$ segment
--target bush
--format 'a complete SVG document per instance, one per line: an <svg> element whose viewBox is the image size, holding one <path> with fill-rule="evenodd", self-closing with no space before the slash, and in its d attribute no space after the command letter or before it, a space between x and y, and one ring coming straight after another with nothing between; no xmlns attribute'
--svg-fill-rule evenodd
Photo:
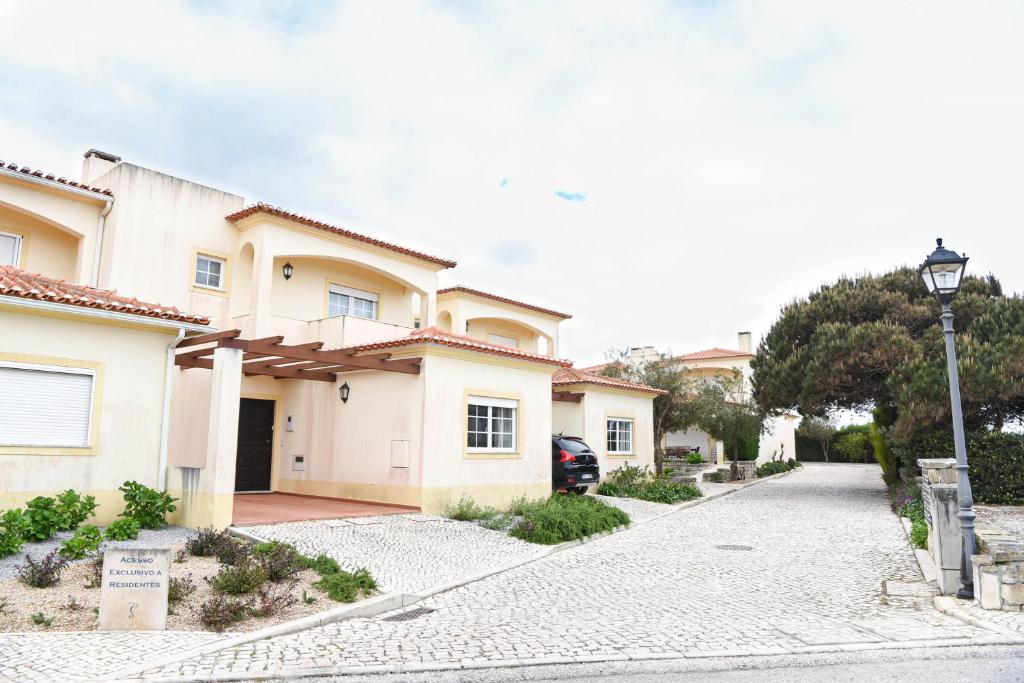
<svg viewBox="0 0 1024 683"><path fill-rule="evenodd" d="M269 617L298 602L298 598L292 593L298 582L293 580L284 586L275 586L271 584L265 584L258 589L257 604L254 610L255 615L261 617Z"/></svg>
<svg viewBox="0 0 1024 683"><path fill-rule="evenodd" d="M489 509L480 506L469 496L463 495L457 504L453 505L448 505L445 509L444 516L448 518L460 521L473 521L494 515Z"/></svg>
<svg viewBox="0 0 1024 683"><path fill-rule="evenodd" d="M108 540L121 541L131 540L137 538L140 530L140 523L134 518L123 517L116 520L106 527L105 532L105 536Z"/></svg>
<svg viewBox="0 0 1024 683"><path fill-rule="evenodd" d="M62 544L60 550L61 555L69 559L83 559L87 555L97 551L103 539L103 535L98 527L94 525L86 525L79 528L73 536Z"/></svg>
<svg viewBox="0 0 1024 683"><path fill-rule="evenodd" d="M62 574L68 568L68 560L60 556L57 550L54 550L38 561L30 556L26 557L26 561L18 569L18 577L21 582L36 588L45 588L57 584Z"/></svg>
<svg viewBox="0 0 1024 683"><path fill-rule="evenodd" d="M671 481L668 470L659 475L654 475L645 467L634 467L628 463L608 474L608 480L597 487L598 495L633 498L653 502L672 504L700 497L704 494L695 485Z"/></svg>
<svg viewBox="0 0 1024 683"><path fill-rule="evenodd" d="M250 613L253 603L251 599L245 601L228 597L223 595L216 595L200 605L195 611L201 622L205 626L219 632L233 624L243 620Z"/></svg>
<svg viewBox="0 0 1024 683"><path fill-rule="evenodd" d="M171 577L168 581L168 604L174 604L179 602L196 590L196 585L190 573L183 577Z"/></svg>
<svg viewBox="0 0 1024 683"><path fill-rule="evenodd" d="M206 580L213 589L219 592L235 595L250 593L266 582L267 578L263 569L250 559L236 566L226 565L222 566L217 574L212 577L207 577Z"/></svg>
<svg viewBox="0 0 1024 683"><path fill-rule="evenodd" d="M62 518L54 498L50 497L39 496L27 502L24 514L29 523L23 538L28 541L44 541L49 539L61 528Z"/></svg>
<svg viewBox="0 0 1024 683"><path fill-rule="evenodd" d="M549 498L520 505L518 511L522 518L511 530L511 535L529 542L548 545L584 538L593 534L610 530L629 523L629 516L621 510L607 505L592 497L554 494Z"/></svg>
<svg viewBox="0 0 1024 683"><path fill-rule="evenodd" d="M87 563L90 571L88 581L84 587L87 588L98 588L102 586L103 572L103 564L104 560L103 555L98 554Z"/></svg>
<svg viewBox="0 0 1024 683"><path fill-rule="evenodd" d="M966 433L966 444L969 466L969 476L975 503L999 505L1024 505L1024 435L985 430L978 430ZM898 460L904 476L915 476L919 470L915 461L920 458L954 458L952 431L934 430L929 432L919 432L908 443L891 445L893 454Z"/></svg>
<svg viewBox="0 0 1024 683"><path fill-rule="evenodd" d="M28 518L18 509L12 509L4 512L0 517L0 557L18 553L21 549L30 526Z"/></svg>
<svg viewBox="0 0 1024 683"><path fill-rule="evenodd" d="M56 500L55 509L59 517L59 530L70 530L76 528L94 513L97 506L94 496L88 495L84 497L72 489L68 489L59 495Z"/></svg>
<svg viewBox="0 0 1024 683"><path fill-rule="evenodd" d="M928 527L926 523L923 519L913 520L910 535L910 539L913 546L920 549L926 549L928 540Z"/></svg>
<svg viewBox="0 0 1024 683"><path fill-rule="evenodd" d="M209 557L216 556L223 544L234 542L227 530L219 531L209 527L198 530L185 541L185 549L189 555L200 557Z"/></svg>
<svg viewBox="0 0 1024 683"><path fill-rule="evenodd" d="M695 451L691 451L686 457L685 461L689 464L700 464L704 462L702 457L699 452Z"/></svg>
<svg viewBox="0 0 1024 683"><path fill-rule="evenodd" d="M327 594L333 600L340 602L353 602L361 595L367 595L376 589L376 583L367 569L359 569L351 573L343 570L325 575L313 585Z"/></svg>
<svg viewBox="0 0 1024 683"><path fill-rule="evenodd" d="M776 461L768 461L757 467L756 472L756 477L761 478L789 471L793 469L788 462Z"/></svg>
<svg viewBox="0 0 1024 683"><path fill-rule="evenodd" d="M341 572L340 566L334 559L326 555L322 554L314 558L310 558L302 555L298 556L297 562L301 567L312 569L322 576Z"/></svg>
<svg viewBox="0 0 1024 683"><path fill-rule="evenodd" d="M216 549L216 557L221 564L232 566L240 566L251 561L252 550L249 544L227 536L225 541Z"/></svg>
<svg viewBox="0 0 1024 683"><path fill-rule="evenodd" d="M123 494L125 509L121 516L133 519L139 522L141 529L157 529L166 525L166 514L176 511L174 501L178 500L163 492L160 492L133 481L126 481L119 489Z"/></svg>
<svg viewBox="0 0 1024 683"><path fill-rule="evenodd" d="M275 542L260 544L253 547L253 556L268 580L275 583L291 577L302 571L304 567L298 562L299 555L292 545Z"/></svg>

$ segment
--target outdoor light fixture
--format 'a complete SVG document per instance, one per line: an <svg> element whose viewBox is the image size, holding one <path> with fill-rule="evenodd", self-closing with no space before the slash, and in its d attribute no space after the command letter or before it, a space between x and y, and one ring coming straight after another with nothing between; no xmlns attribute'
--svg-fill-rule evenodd
<svg viewBox="0 0 1024 683"><path fill-rule="evenodd" d="M342 384L339 388L339 395L342 402L346 403L349 398L350 392L350 388L347 382Z"/></svg>
<svg viewBox="0 0 1024 683"><path fill-rule="evenodd" d="M283 275L285 280L289 280L293 274L293 267L290 262L286 262L283 267Z"/></svg>
<svg viewBox="0 0 1024 683"><path fill-rule="evenodd" d="M935 249L920 267L919 271L930 293L937 297L942 309L941 318L945 340L953 426L957 477L958 517L962 531L961 588L956 595L963 599L974 599L973 572L970 559L975 553L975 513L973 509L973 498L969 480L956 352L954 342L953 315L951 311L951 303L960 286L968 258L945 248L940 237Z"/></svg>

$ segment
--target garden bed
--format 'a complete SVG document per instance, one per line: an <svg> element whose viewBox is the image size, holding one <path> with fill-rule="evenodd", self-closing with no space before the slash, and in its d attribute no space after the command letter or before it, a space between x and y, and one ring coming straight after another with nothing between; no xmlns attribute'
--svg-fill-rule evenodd
<svg viewBox="0 0 1024 683"><path fill-rule="evenodd" d="M672 479L672 471L668 468L660 474L652 474L647 467L638 467L627 464L609 473L606 481L598 485L597 492L600 496L627 498L671 505L703 497L703 492L692 483L681 483Z"/></svg>
<svg viewBox="0 0 1024 683"><path fill-rule="evenodd" d="M615 507L609 506L592 496L554 493L549 498L530 501L523 499L515 501L505 513L490 507L481 507L470 498L464 496L457 505L449 506L445 513L446 517L461 521L473 521L486 528L515 537L527 542L542 545L553 545L567 541L580 540L592 535L610 531L629 524L630 519L627 513Z"/></svg>

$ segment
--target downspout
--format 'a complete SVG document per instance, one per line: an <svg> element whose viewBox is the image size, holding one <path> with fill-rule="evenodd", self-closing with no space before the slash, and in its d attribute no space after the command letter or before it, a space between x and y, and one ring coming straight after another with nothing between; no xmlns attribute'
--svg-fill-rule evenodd
<svg viewBox="0 0 1024 683"><path fill-rule="evenodd" d="M177 344L184 338L185 329L179 329L173 342L167 346L166 356L165 379L158 464L157 491L166 491L166 474L168 455L169 425L169 418L172 390L173 378L172 374L175 360L175 351Z"/></svg>
<svg viewBox="0 0 1024 683"><path fill-rule="evenodd" d="M99 272L101 261L102 246L103 242L105 226L105 218L112 209L113 204L113 200L107 200L105 206L98 219L97 233L95 246L91 281L90 283L92 287L99 287Z"/></svg>

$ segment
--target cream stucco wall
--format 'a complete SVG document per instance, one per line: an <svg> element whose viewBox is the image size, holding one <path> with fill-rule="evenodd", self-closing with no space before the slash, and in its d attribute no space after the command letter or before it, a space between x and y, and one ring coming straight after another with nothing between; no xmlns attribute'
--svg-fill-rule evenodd
<svg viewBox="0 0 1024 683"><path fill-rule="evenodd" d="M156 487L161 424L166 348L173 338L173 330L161 331L93 323L74 318L62 318L13 312L0 307L0 358L42 364L61 362L73 367L84 367L83 362L97 367L98 436L93 454L44 455L30 451L0 455L0 509L16 506L38 495L52 495L69 487L95 496L101 505L93 522L108 523L122 510L123 502L117 488L128 479Z"/></svg>
<svg viewBox="0 0 1024 683"><path fill-rule="evenodd" d="M0 170L0 231L17 234L25 238L22 245L22 258L18 265L22 269L85 284L91 282L99 218L106 205L105 199L99 196L80 192L65 187L57 188L11 176Z"/></svg>
<svg viewBox="0 0 1024 683"><path fill-rule="evenodd" d="M537 352L539 336L547 339L547 355L558 357L560 318L513 305L500 302L459 291L442 294L437 303L439 315L443 311L445 323L450 319L451 331L460 334L467 334L467 323L469 327L468 335L485 340L488 329L500 333L499 328L503 323L512 336L521 337L521 348Z"/></svg>
<svg viewBox="0 0 1024 683"><path fill-rule="evenodd" d="M611 471L627 463L633 466L654 468L653 411L653 395L604 388L592 385L558 387L561 390L585 394L579 403L552 402L561 420L574 423L577 429L573 436L580 436L597 455L602 479ZM633 452L628 455L609 455L607 447L607 422L609 418L632 419L634 423ZM559 422L554 421L553 429L558 432Z"/></svg>
<svg viewBox="0 0 1024 683"><path fill-rule="evenodd" d="M583 438L584 430L584 412L578 403L559 401L552 401L552 433Z"/></svg>

